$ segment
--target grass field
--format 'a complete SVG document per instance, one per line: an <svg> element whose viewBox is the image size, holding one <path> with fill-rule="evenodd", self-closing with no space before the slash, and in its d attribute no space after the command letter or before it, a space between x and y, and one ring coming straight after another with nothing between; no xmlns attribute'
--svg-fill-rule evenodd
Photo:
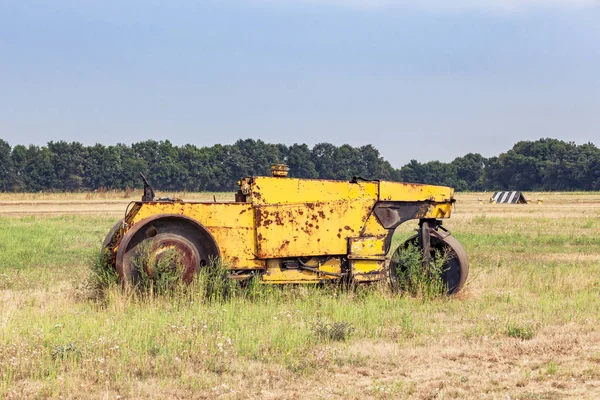
<svg viewBox="0 0 600 400"><path fill-rule="evenodd" d="M183 290L170 296L140 298L111 289L103 299L92 299L86 286L90 263L108 229L122 216L128 202L138 198L140 193L0 195L0 398L93 398L104 399L147 398L208 398L259 399L300 398L525 399L600 398L600 193L562 193L528 194L533 199L543 198L543 204L517 205L479 204L478 198L489 198L489 194L459 194L454 216L445 224L465 247L470 259L471 274L464 292L453 298L427 299L393 295L383 286L361 288L354 292L341 292L334 288L290 287L279 290L258 290L251 296L237 296L225 302L206 302L200 291ZM411 234L416 224L408 222L397 231L396 244ZM212 194L175 194L189 200L212 200ZM321 334L333 326L340 328L339 335ZM232 197L228 194L213 194L219 200Z"/></svg>

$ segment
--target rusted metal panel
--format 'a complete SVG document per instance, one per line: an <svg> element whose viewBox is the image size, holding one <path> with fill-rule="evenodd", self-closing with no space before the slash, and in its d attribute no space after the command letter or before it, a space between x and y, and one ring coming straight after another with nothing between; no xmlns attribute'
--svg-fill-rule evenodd
<svg viewBox="0 0 600 400"><path fill-rule="evenodd" d="M319 180L289 178L261 177L255 177L250 179L251 194L252 202L256 205L295 204L308 203L324 203L341 201L372 200L377 200L379 191L377 182L363 182L353 183L345 181Z"/></svg>
<svg viewBox="0 0 600 400"><path fill-rule="evenodd" d="M393 229L402 223L411 219L425 218L430 207L430 202L411 202L407 203L397 202L379 202L374 209L374 213L384 228L389 229Z"/></svg>
<svg viewBox="0 0 600 400"><path fill-rule="evenodd" d="M408 183L381 181L379 184L379 199L382 201L392 201L415 202L421 201L442 202L452 201L454 194L454 189L449 187L429 185Z"/></svg>
<svg viewBox="0 0 600 400"><path fill-rule="evenodd" d="M354 281L359 282L377 281L385 278L386 271L385 266L385 259L381 259L377 260L349 260L350 265L352 273L352 277Z"/></svg>
<svg viewBox="0 0 600 400"><path fill-rule="evenodd" d="M186 203L164 202L152 202L150 203L140 203L139 208L131 222L133 224L147 217L158 214L175 214L184 215L201 223L214 237L218 245L224 261L233 268L239 269L250 268L248 269L264 268L264 262L256 259L256 239L254 225L254 215L252 205L248 203Z"/></svg>
<svg viewBox="0 0 600 400"><path fill-rule="evenodd" d="M319 202L311 203L255 206L255 211L257 250L257 258L278 258L321 255L341 255L347 253L347 239L359 235L366 219L376 200L366 200L356 199L352 201Z"/></svg>
<svg viewBox="0 0 600 400"><path fill-rule="evenodd" d="M386 234L381 236L355 237L349 238L349 246L348 259L357 259L380 258L386 254L385 245Z"/></svg>
<svg viewBox="0 0 600 400"><path fill-rule="evenodd" d="M401 224L409 220L428 218L448 218L451 212L452 202L450 201L439 204L430 201L408 202L401 202L388 201L377 203L373 212L381 224L386 229L394 229Z"/></svg>

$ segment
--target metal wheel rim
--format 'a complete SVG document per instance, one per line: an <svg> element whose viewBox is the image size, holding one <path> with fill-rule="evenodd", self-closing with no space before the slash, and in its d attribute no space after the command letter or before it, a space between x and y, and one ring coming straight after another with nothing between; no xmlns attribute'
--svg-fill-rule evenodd
<svg viewBox="0 0 600 400"><path fill-rule="evenodd" d="M443 264L443 268L449 263L448 267L442 274L442 279L448 288L447 294L452 295L458 293L464 285L468 276L469 268L466 252L461 244L451 235L441 238L435 235L431 235L431 254L436 250L445 249L447 254L449 248L452 253L450 260ZM396 254L400 251L405 248L411 243L417 247L419 240L418 235L414 235L398 246L392 256L389 267L390 278L392 285L397 285L397 279L395 275L398 265L394 260Z"/></svg>

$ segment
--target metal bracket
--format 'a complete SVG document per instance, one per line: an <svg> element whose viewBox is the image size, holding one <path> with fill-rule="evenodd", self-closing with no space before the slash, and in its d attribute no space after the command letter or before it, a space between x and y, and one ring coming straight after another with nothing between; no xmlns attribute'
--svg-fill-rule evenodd
<svg viewBox="0 0 600 400"><path fill-rule="evenodd" d="M148 182L145 176L140 171L140 175L143 181L144 185L144 193L142 197L142 201L145 202L149 202L154 201L155 195L154 191L150 184Z"/></svg>

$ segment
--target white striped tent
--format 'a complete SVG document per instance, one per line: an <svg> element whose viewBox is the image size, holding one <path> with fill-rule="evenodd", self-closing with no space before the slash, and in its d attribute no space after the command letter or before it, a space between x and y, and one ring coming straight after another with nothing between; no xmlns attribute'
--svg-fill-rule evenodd
<svg viewBox="0 0 600 400"><path fill-rule="evenodd" d="M518 191L499 191L501 192L496 192L492 198L493 202L499 204L503 203L508 204L528 204L522 192Z"/></svg>

